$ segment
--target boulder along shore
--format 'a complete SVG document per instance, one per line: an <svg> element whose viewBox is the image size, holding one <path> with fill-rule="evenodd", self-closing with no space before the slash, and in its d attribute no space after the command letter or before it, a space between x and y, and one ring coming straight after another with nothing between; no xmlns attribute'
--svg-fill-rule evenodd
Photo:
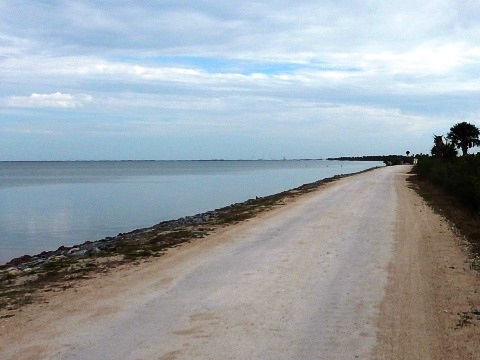
<svg viewBox="0 0 480 360"><path fill-rule="evenodd" d="M243 221L255 216L259 213L281 205L290 199L315 190L326 184L339 179L376 169L372 168L357 173L337 175L275 194L263 197L258 197L210 211L173 220L163 221L153 226L139 229L94 241L86 241L81 244L70 246L60 246L57 250L44 251L35 255L26 255L15 258L0 266L0 317L9 316L24 305L36 301L39 295L38 289L61 288L70 288L75 279L87 279L95 272L105 273L115 267L128 263L136 263L140 260L163 255L168 249L206 236L216 229Z"/></svg>

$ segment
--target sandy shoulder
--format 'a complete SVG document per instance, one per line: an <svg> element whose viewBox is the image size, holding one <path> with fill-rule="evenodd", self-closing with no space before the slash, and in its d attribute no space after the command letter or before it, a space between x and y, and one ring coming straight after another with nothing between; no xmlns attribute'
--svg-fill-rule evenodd
<svg viewBox="0 0 480 360"><path fill-rule="evenodd" d="M465 245L453 232L450 225L439 215L434 212L408 185L405 177L399 177L396 185L399 201L396 228L396 238L393 261L389 269L389 282L384 300L381 306L381 315L379 319L379 334L376 358L389 359L478 359L480 355L480 321L473 315L470 323L465 323L473 310L480 310L480 279L477 273L471 270Z"/></svg>

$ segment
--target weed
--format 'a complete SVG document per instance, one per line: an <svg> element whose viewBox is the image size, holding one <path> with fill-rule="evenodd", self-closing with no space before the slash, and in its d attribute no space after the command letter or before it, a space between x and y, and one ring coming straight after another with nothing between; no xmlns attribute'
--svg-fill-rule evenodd
<svg viewBox="0 0 480 360"><path fill-rule="evenodd" d="M60 271L76 263L77 261L73 259L62 259L60 260L59 260L48 262L43 265L43 270L47 272L55 272Z"/></svg>
<svg viewBox="0 0 480 360"><path fill-rule="evenodd" d="M474 325L473 321L477 320L480 321L480 311L475 309L471 309L470 311L466 312L461 312L456 315L459 315L459 319L456 325L457 328L461 328L467 326Z"/></svg>
<svg viewBox="0 0 480 360"><path fill-rule="evenodd" d="M456 325L457 328L459 328L467 326L472 324L471 319L472 321L472 317L469 313L465 312L461 312L463 313L458 313L459 317L459 319Z"/></svg>

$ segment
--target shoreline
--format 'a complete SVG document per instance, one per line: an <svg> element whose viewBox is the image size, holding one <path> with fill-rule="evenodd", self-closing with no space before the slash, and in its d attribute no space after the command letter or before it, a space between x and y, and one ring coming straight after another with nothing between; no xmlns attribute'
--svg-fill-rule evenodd
<svg viewBox="0 0 480 360"><path fill-rule="evenodd" d="M57 250L45 251L35 255L26 255L15 258L0 266L0 311L7 310L0 318L10 315L26 304L34 302L37 297L42 298L38 290L61 288L70 288L76 279L89 279L93 273L106 273L119 266L129 264L136 264L149 258L162 256L170 249L205 237L217 230L252 218L259 214L285 204L289 200L316 190L331 182L344 178L375 170L380 167L373 167L356 173L336 175L275 194L248 200L210 211L173 220L164 221L150 227L133 230L127 233L120 233L115 236L71 246L60 246Z"/></svg>
<svg viewBox="0 0 480 360"><path fill-rule="evenodd" d="M384 165L377 162L362 163L354 162L342 165L338 162L314 161L311 165L304 161L260 161L246 161L253 164L240 164L243 160L217 162L211 166L201 165L200 161L191 160L187 161L154 161L158 165L135 161L110 161L118 164L88 165L78 165L68 161L65 165L55 165L55 161L45 165L7 165L1 168L1 191L5 198L1 224L5 231L3 238L4 244L0 248L0 266L26 255L35 257L45 251L55 250L62 246L70 247L77 246L88 240L93 241L138 229L149 227L160 222L194 215L260 196L268 196L334 175L360 171L369 168Z"/></svg>
<svg viewBox="0 0 480 360"><path fill-rule="evenodd" d="M25 254L19 257L15 257L0 265L0 276L5 269L11 267L24 267L41 265L45 261L52 256L69 256L76 257L97 254L102 251L107 251L112 248L112 243L117 242L139 235L143 235L149 232L157 230L170 230L178 227L209 224L213 221L217 220L229 212L233 212L243 207L253 205L261 206L263 201L268 203L273 199L297 196L303 193L310 191L323 184L346 177L374 170L380 167L373 167L362 171L348 174L341 174L321 179L311 183L307 183L294 188L270 195L248 199L242 202L236 203L220 208L171 220L166 220L152 226L143 228L135 229L124 233L120 233L115 236L108 236L102 239L90 241L86 241L82 243L69 246L62 245L55 250L45 250L39 253L33 255ZM243 219L237 218L236 221L246 220L247 216Z"/></svg>

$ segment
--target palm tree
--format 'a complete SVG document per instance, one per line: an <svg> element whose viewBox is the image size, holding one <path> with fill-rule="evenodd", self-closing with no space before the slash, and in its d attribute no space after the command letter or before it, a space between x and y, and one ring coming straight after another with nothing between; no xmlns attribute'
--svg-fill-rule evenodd
<svg viewBox="0 0 480 360"><path fill-rule="evenodd" d="M479 129L475 125L465 122L458 123L450 128L450 132L447 134L447 138L458 148L462 149L463 156L467 155L468 149L474 146L480 145L480 138L479 140L480 133Z"/></svg>
<svg viewBox="0 0 480 360"><path fill-rule="evenodd" d="M455 159L457 155L456 145L452 142L450 142L446 139L444 142L444 137L440 135L441 136L434 135L434 145L431 150L431 153L434 157L449 161Z"/></svg>

